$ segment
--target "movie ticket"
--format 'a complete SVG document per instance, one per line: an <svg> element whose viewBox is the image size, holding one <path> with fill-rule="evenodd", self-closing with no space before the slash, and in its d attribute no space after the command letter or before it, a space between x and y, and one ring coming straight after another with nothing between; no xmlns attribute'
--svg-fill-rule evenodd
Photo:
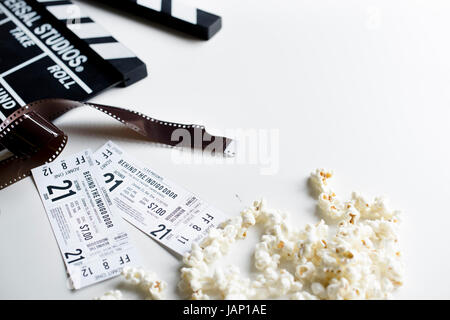
<svg viewBox="0 0 450 320"><path fill-rule="evenodd" d="M103 175L104 181L107 185L112 201L119 208L123 218L151 237L169 248L182 255L190 251L192 243L202 241L206 236L210 228L216 227L228 217L195 195L159 174L149 167L129 157L115 143L109 142L94 153L94 158Z"/></svg>
<svg viewBox="0 0 450 320"><path fill-rule="evenodd" d="M93 163L91 150L86 150L70 157L47 164L31 170L64 260L69 276L71 287L77 289L105 280L120 274L121 270L125 266L138 264L138 253L131 243L120 216L108 197L103 180L99 179L98 167Z"/></svg>

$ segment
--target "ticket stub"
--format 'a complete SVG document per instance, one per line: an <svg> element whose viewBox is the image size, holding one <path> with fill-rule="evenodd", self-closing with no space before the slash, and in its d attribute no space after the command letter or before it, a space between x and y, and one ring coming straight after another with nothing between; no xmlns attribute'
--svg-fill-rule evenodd
<svg viewBox="0 0 450 320"><path fill-rule="evenodd" d="M138 253L131 243L118 211L107 196L105 183L99 178L98 168L93 161L91 150L86 150L70 157L47 164L33 169L32 173L56 238L69 275L69 281L72 288L77 289L105 280L120 274L121 270L125 266L138 264Z"/></svg>
<svg viewBox="0 0 450 320"><path fill-rule="evenodd" d="M182 255L190 251L192 243L202 241L206 236L210 228L214 228L227 219L225 215L192 193L159 174L149 167L129 157L115 144L110 141L94 153L94 158L101 171L112 200L121 211L122 217L142 231L165 246Z"/></svg>

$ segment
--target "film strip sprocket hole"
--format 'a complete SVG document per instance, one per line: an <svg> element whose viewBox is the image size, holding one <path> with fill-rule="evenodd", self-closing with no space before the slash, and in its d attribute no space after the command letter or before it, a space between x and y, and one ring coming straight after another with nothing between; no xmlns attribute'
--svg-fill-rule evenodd
<svg viewBox="0 0 450 320"><path fill-rule="evenodd" d="M199 149L216 154L221 154L234 157L233 140L223 137L210 135L206 131L204 126L183 124L163 121L152 118L138 112L116 107L61 99L43 99L27 105L17 110L5 119L0 125L0 150L7 149L14 155L0 162L0 190L30 175L30 170L45 163L52 162L61 153L67 142L67 135L51 122L55 119L73 109L83 106L88 106L96 109L112 117L143 136L149 141L175 147ZM173 137L183 137L181 142Z"/></svg>

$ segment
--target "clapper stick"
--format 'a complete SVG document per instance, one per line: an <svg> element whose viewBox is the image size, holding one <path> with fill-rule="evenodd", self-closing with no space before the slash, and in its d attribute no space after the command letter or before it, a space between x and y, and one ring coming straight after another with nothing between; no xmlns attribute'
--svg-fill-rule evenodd
<svg viewBox="0 0 450 320"><path fill-rule="evenodd" d="M155 22L159 23L201 39L208 40L213 36L221 29L222 23L221 17L194 7L186 3L182 0L97 0L97 1Z"/></svg>
<svg viewBox="0 0 450 320"><path fill-rule="evenodd" d="M53 16L60 21L73 33L82 41L86 43L89 47L121 73L123 79L119 86L128 86L146 77L147 71L145 64L129 49L115 39L112 35L93 20L77 5L68 0L35 0L42 6Z"/></svg>

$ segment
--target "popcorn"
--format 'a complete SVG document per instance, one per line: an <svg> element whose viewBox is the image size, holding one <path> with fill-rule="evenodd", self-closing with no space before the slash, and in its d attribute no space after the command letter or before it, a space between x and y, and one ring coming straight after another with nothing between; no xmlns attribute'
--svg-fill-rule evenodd
<svg viewBox="0 0 450 320"><path fill-rule="evenodd" d="M113 290L106 292L104 295L99 297L96 297L92 300L121 300L122 298L122 294L120 290Z"/></svg>
<svg viewBox="0 0 450 320"><path fill-rule="evenodd" d="M125 267L122 271L122 276L127 280L136 286L143 291L146 295L146 300L159 300L164 298L163 292L167 285L164 281L157 280L156 274L150 271L147 271L141 268ZM123 296L120 290L113 290L105 293L103 296L94 298L94 300L121 300Z"/></svg>
<svg viewBox="0 0 450 320"><path fill-rule="evenodd" d="M266 298L315 299L387 299L395 289L402 285L403 269L398 241L399 212L389 209L384 198L376 198L372 203L357 193L352 193L350 201L342 201L331 188L329 181L334 172L318 168L311 176L310 181L318 196L318 206L324 219L314 225L308 224L302 229L295 229L288 221L285 213L268 208L264 200L254 202L253 206L241 212L240 216L230 219L218 229L212 229L207 237L201 245L193 245L191 252L184 257L179 289L193 299L257 299ZM230 245L237 240L245 238L249 228L259 223L264 230L259 242L255 247L254 262L257 272L253 278L243 277L236 266L219 267L212 268L214 263L229 252Z"/></svg>
<svg viewBox="0 0 450 320"><path fill-rule="evenodd" d="M310 177L310 181L314 189L320 194L325 193L329 193L330 189L328 185L328 179L329 179L333 176L333 172L329 170L323 169L317 169L312 173Z"/></svg>
<svg viewBox="0 0 450 320"><path fill-rule="evenodd" d="M150 271L147 271L141 268L125 267L122 272L123 276L137 286L147 295L146 299L151 300L159 300L163 298L162 292L167 286L164 281L157 280L156 274Z"/></svg>

